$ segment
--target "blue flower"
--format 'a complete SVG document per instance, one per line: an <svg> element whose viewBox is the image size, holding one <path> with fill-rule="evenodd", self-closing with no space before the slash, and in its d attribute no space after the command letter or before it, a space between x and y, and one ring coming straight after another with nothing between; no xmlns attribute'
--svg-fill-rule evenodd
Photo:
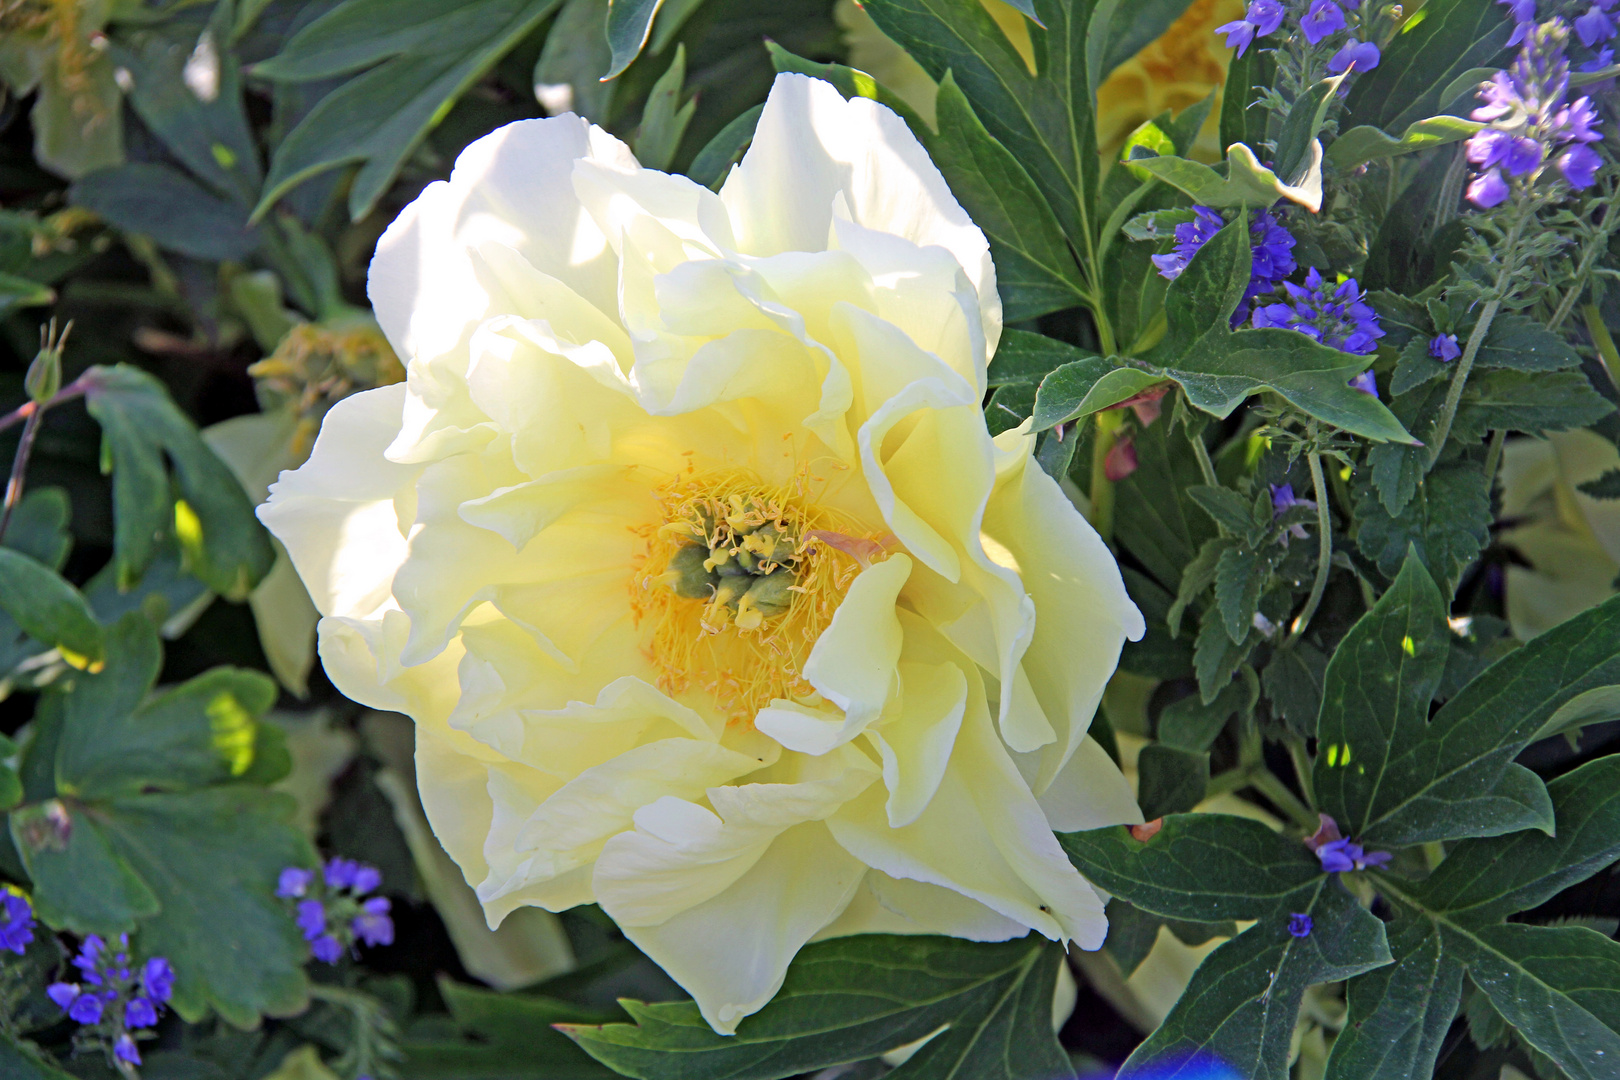
<svg viewBox="0 0 1620 1080"><path fill-rule="evenodd" d="M394 926L388 914L391 905L389 899L382 897L376 897L366 901L362 906L362 911L352 922L351 927L356 937L369 946L392 945L394 938Z"/></svg>
<svg viewBox="0 0 1620 1080"><path fill-rule="evenodd" d="M1159 274L1172 281L1181 274L1197 251L1218 233L1224 224L1224 220L1219 213L1202 206L1193 206L1194 221L1177 224L1173 233L1175 242L1173 250L1166 254L1152 256L1151 260L1158 269Z"/></svg>
<svg viewBox="0 0 1620 1080"><path fill-rule="evenodd" d="M146 995L158 1003L166 1003L171 997L175 975L169 961L162 957L153 957L147 961L142 976L142 986Z"/></svg>
<svg viewBox="0 0 1620 1080"><path fill-rule="evenodd" d="M314 878L314 871L289 866L280 873L275 896L286 899L301 897L305 895Z"/></svg>
<svg viewBox="0 0 1620 1080"><path fill-rule="evenodd" d="M1361 354L1374 352L1378 338L1385 336L1375 311L1364 302L1357 282L1352 277L1336 284L1323 280L1317 269L1311 268L1303 286L1284 281L1283 286L1293 303L1274 303L1258 307L1253 314L1253 325L1258 328L1274 327L1292 329L1334 348L1347 352Z"/></svg>
<svg viewBox="0 0 1620 1080"><path fill-rule="evenodd" d="M357 861L341 857L334 857L325 864L324 871L325 884L334 889L343 889L351 886L361 866Z"/></svg>
<svg viewBox="0 0 1620 1080"><path fill-rule="evenodd" d="M92 1025L99 1023L103 1013L103 1001L99 995L88 993L79 993L71 1002L66 1011L71 1019L81 1024Z"/></svg>
<svg viewBox="0 0 1620 1080"><path fill-rule="evenodd" d="M1309 936L1313 928L1313 921L1310 915L1305 913L1291 913L1287 927L1289 934L1296 938L1303 938Z"/></svg>
<svg viewBox="0 0 1620 1080"><path fill-rule="evenodd" d="M1226 35L1226 47L1236 48L1238 57L1242 57L1256 36L1268 36L1280 28L1287 10L1277 0L1251 0L1244 19L1225 24L1217 28L1215 32Z"/></svg>
<svg viewBox="0 0 1620 1080"><path fill-rule="evenodd" d="M1346 19L1342 10L1334 0L1314 0L1300 23L1300 28L1309 42L1313 45L1318 44L1325 38L1344 29L1346 25Z"/></svg>
<svg viewBox="0 0 1620 1080"><path fill-rule="evenodd" d="M1345 72L1353 66L1357 72L1367 72L1377 67L1381 59L1381 52L1374 42L1363 42L1352 37L1328 62L1328 71L1335 74Z"/></svg>
<svg viewBox="0 0 1620 1080"><path fill-rule="evenodd" d="M1577 36L1587 48L1593 48L1601 42L1607 42L1616 36L1617 28L1608 14L1595 3L1582 15L1574 19L1573 25Z"/></svg>
<svg viewBox="0 0 1620 1080"><path fill-rule="evenodd" d="M1380 867L1391 861L1392 855L1388 852L1366 852L1362 846L1348 839L1341 838L1321 845L1316 852L1324 871L1331 873L1339 873L1365 869L1369 867Z"/></svg>
<svg viewBox="0 0 1620 1080"><path fill-rule="evenodd" d="M157 1004L146 998L142 997L134 997L127 1004L125 1010L125 1023L127 1027L133 1029L148 1028L156 1025L158 1018Z"/></svg>
<svg viewBox="0 0 1620 1080"><path fill-rule="evenodd" d="M311 947L312 954L316 959L329 964L335 964L343 954L343 945L337 938L329 934L324 934L313 941Z"/></svg>
<svg viewBox="0 0 1620 1080"><path fill-rule="evenodd" d="M140 1065L142 1061L135 1041L128 1033L119 1036L114 1045L114 1054L118 1059L133 1065Z"/></svg>
<svg viewBox="0 0 1620 1080"><path fill-rule="evenodd" d="M1379 398L1376 380L1373 371L1370 369L1350 380L1348 385L1357 390L1370 395L1375 398Z"/></svg>
<svg viewBox="0 0 1620 1080"><path fill-rule="evenodd" d="M351 889L357 895L363 895L372 891L379 887L381 883L381 874L376 868L365 864L359 864L355 870L351 883Z"/></svg>
<svg viewBox="0 0 1620 1080"><path fill-rule="evenodd" d="M1506 44L1510 47L1521 43L1534 27L1535 11L1535 0L1496 0L1496 2L1507 7L1516 24L1515 33Z"/></svg>
<svg viewBox="0 0 1620 1080"><path fill-rule="evenodd" d="M306 940L314 940L326 931L326 908L320 901L311 899L300 902L296 907L295 922Z"/></svg>
<svg viewBox="0 0 1620 1080"><path fill-rule="evenodd" d="M1589 146L1576 144L1557 157L1557 166L1561 174L1573 188L1580 190L1590 187L1595 181L1597 168L1601 166L1602 160Z"/></svg>
<svg viewBox="0 0 1620 1080"><path fill-rule="evenodd" d="M1226 39L1225 43L1227 48L1235 48L1237 57L1241 58L1255 37L1256 29L1254 25L1246 20L1237 20L1222 25L1216 28L1216 33L1225 35Z"/></svg>
<svg viewBox="0 0 1620 1080"><path fill-rule="evenodd" d="M33 928L34 924L33 910L27 898L14 892L5 892L0 903L0 948L8 949L18 955L25 953L27 945L34 940Z"/></svg>
<svg viewBox="0 0 1620 1080"><path fill-rule="evenodd" d="M1430 342L1428 351L1430 356L1443 362L1448 362L1460 356L1461 351L1455 334L1437 334Z"/></svg>

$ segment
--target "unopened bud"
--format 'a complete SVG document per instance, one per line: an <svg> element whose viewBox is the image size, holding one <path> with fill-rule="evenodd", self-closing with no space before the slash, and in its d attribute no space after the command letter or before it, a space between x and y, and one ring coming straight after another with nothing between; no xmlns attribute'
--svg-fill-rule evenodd
<svg viewBox="0 0 1620 1080"><path fill-rule="evenodd" d="M34 403L42 405L54 398L60 390L62 379L61 355L67 334L66 329L58 339L53 321L48 329L42 329L40 349L26 372L24 383L25 391Z"/></svg>

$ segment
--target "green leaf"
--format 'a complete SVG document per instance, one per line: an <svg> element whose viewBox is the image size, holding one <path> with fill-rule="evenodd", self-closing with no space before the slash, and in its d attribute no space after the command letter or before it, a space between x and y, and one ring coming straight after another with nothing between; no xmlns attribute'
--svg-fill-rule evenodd
<svg viewBox="0 0 1620 1080"><path fill-rule="evenodd" d="M986 423L992 436L1019 426L1028 418L1034 406L1035 388L1027 383L1009 383L997 389L986 406Z"/></svg>
<svg viewBox="0 0 1620 1080"><path fill-rule="evenodd" d="M1322 151L1320 142L1312 139L1307 147L1299 175L1286 182L1276 172L1262 164L1247 145L1236 142L1229 147L1224 173L1213 167L1176 156L1144 157L1133 158L1131 164L1188 195L1195 203L1215 208L1242 207L1267 207L1282 199L1293 201L1316 213L1320 210L1322 197Z"/></svg>
<svg viewBox="0 0 1620 1080"><path fill-rule="evenodd" d="M1034 430L1039 431L1115 406L1164 381L1160 376L1127 367L1118 367L1110 358L1090 356L1065 364L1050 373L1041 383L1036 396L1034 414Z"/></svg>
<svg viewBox="0 0 1620 1080"><path fill-rule="evenodd" d="M1092 12L1087 40L1087 62L1092 99L1112 71L1136 55L1143 47L1160 37L1189 8L1189 0L1101 0Z"/></svg>
<svg viewBox="0 0 1620 1080"><path fill-rule="evenodd" d="M537 90L566 91L565 101L558 101L552 110L565 109L600 125L614 119L622 80L601 81L600 77L611 65L611 52L605 33L608 6L601 0L564 0L546 34L545 44L533 70L532 80Z"/></svg>
<svg viewBox="0 0 1620 1080"><path fill-rule="evenodd" d="M1321 131L1330 106L1336 99L1339 88L1348 77L1347 73L1320 80L1307 89L1292 105L1284 121L1278 138L1274 161L1276 173L1294 183L1299 183L1303 177L1299 175L1309 165L1312 145Z"/></svg>
<svg viewBox="0 0 1620 1080"><path fill-rule="evenodd" d="M1164 817L1159 831L1145 842L1134 839L1126 826L1057 834L1066 853L1083 875L1111 895L1121 897L1140 909L1167 918L1208 923L1261 918L1281 913L1324 879L1317 857L1299 840L1282 836L1257 820L1221 814L1177 814Z"/></svg>
<svg viewBox="0 0 1620 1080"><path fill-rule="evenodd" d="M8 314L18 308L36 306L52 303L56 297L55 291L47 285L15 274L0 272L0 315Z"/></svg>
<svg viewBox="0 0 1620 1080"><path fill-rule="evenodd" d="M1460 922L1496 921L1537 906L1568 887L1590 877L1620 859L1620 754L1596 759L1546 785L1554 809L1555 830L1552 836L1533 830L1458 843L1431 876L1414 888L1414 895L1429 911L1444 912L1449 920Z"/></svg>
<svg viewBox="0 0 1620 1080"><path fill-rule="evenodd" d="M1540 435L1548 431L1560 431L1589 426L1614 411L1614 405L1595 391L1581 371L1491 370L1471 376L1463 392L1450 437L1464 442L1482 440L1489 431L1502 429Z"/></svg>
<svg viewBox="0 0 1620 1080"><path fill-rule="evenodd" d="M1435 0L1424 5L1420 18L1410 20L1382 50L1380 67L1357 78L1347 99L1344 126L1367 125L1385 130L1401 130L1452 105L1446 92L1459 78L1475 68L1498 66L1514 25L1506 10L1488 0Z"/></svg>
<svg viewBox="0 0 1620 1080"><path fill-rule="evenodd" d="M150 661L158 653L153 629L142 617L131 615L119 621L110 634L108 668L98 675L80 676L76 692L66 696L67 720L57 754L58 790L83 798L106 798L156 790L183 790L231 780L248 773L254 764L259 725L257 718L274 704L277 692L274 681L257 672L221 666L128 710L124 704L139 700L150 680ZM104 693L98 684L104 680L116 684Z"/></svg>
<svg viewBox="0 0 1620 1080"><path fill-rule="evenodd" d="M1384 574L1394 576L1410 548L1414 546L1430 574L1443 582L1448 596L1489 539L1491 516L1488 486L1480 466L1466 459L1436 466L1421 483L1414 486L1412 498L1398 515L1389 515L1373 485L1357 484L1355 508L1357 546Z"/></svg>
<svg viewBox="0 0 1620 1080"><path fill-rule="evenodd" d="M1386 1080L1428 1080L1459 1004L1463 968L1454 957L1449 956L1431 923L1414 919L1399 919L1387 928L1389 946L1394 962L1351 979L1347 985L1347 1022L1335 1040L1326 1068L1326 1080L1361 1080L1373 1076Z"/></svg>
<svg viewBox="0 0 1620 1080"><path fill-rule="evenodd" d="M83 596L49 566L7 547L0 549L0 610L11 616L21 629L40 642L60 649L78 664L98 664L104 656L101 630Z"/></svg>
<svg viewBox="0 0 1620 1080"><path fill-rule="evenodd" d="M1445 601L1414 552L1408 554L1393 584L1349 632L1330 658L1326 671L1313 776L1319 807L1337 821L1346 836L1361 836L1388 784L1396 787L1401 775L1386 775L1387 768L1409 756L1426 731L1430 703L1444 671L1449 643Z"/></svg>
<svg viewBox="0 0 1620 1080"><path fill-rule="evenodd" d="M723 182L732 166L739 162L751 143L764 105L760 104L746 110L728 123L695 155L687 172L688 177L704 186L714 190Z"/></svg>
<svg viewBox="0 0 1620 1080"><path fill-rule="evenodd" d="M1166 707L1159 716L1157 730L1158 739L1166 746L1194 752L1207 751L1233 714L1252 707L1251 688L1248 680L1234 680L1206 705L1198 695L1190 695ZM1269 668L1277 664L1275 658Z"/></svg>
<svg viewBox="0 0 1620 1080"><path fill-rule="evenodd" d="M156 555L159 535L171 533L178 537L190 572L218 593L235 599L246 595L270 569L275 555L264 529L255 518L252 505L231 472L205 444L190 421L176 407L159 381L133 367L119 365L88 371L86 401L91 415L100 423L113 466L113 500L115 515L114 557L121 587L131 587ZM165 458L172 464L180 501L172 497Z"/></svg>
<svg viewBox="0 0 1620 1080"><path fill-rule="evenodd" d="M569 1037L551 1027L558 1023L602 1023L623 1015L616 1010L605 1014L570 1002L527 994L498 993L440 978L437 986L463 1039L415 1038L406 1040L406 1080L606 1080L619 1075L586 1055Z"/></svg>
<svg viewBox="0 0 1620 1080"><path fill-rule="evenodd" d="M214 261L244 258L258 248L261 239L257 230L249 226L245 207L213 193L186 174L166 164L130 163L84 175L69 191L71 201L94 212L122 230L148 236L158 246L196 258Z"/></svg>
<svg viewBox="0 0 1620 1080"><path fill-rule="evenodd" d="M71 1075L46 1062L33 1046L9 1034L0 1033L0 1074L11 1080L74 1080Z"/></svg>
<svg viewBox="0 0 1620 1080"><path fill-rule="evenodd" d="M654 17L662 4L662 0L611 0L606 25L606 33L611 52L610 69L602 75L604 79L612 79L621 74L639 55L649 36Z"/></svg>
<svg viewBox="0 0 1620 1080"><path fill-rule="evenodd" d="M1543 324L1519 315L1497 315L1475 360L1476 368L1502 368L1528 372L1550 371L1579 367L1580 357L1564 338L1547 329Z"/></svg>
<svg viewBox="0 0 1620 1080"><path fill-rule="evenodd" d="M1620 683L1620 597L1613 598L1546 632L1487 668L1438 710L1412 751L1386 764L1384 783L1371 801L1363 837L1369 843L1393 845L1491 835L1534 826L1545 828L1522 802L1534 796L1526 781L1534 776L1511 762L1561 705L1589 689ZM1518 788L1504 793L1498 789L1504 778L1518 776ZM1521 806L1503 806L1499 800L1510 797Z"/></svg>
<svg viewBox="0 0 1620 1080"><path fill-rule="evenodd" d="M41 702L42 729L24 759L24 772L55 782L28 781L33 802L11 813L12 836L34 882L34 900L41 917L52 926L107 935L139 929L136 946L142 956L166 955L177 971L173 1005L184 1019L197 1021L211 1009L236 1026L251 1027L262 1013L291 1014L307 1002L303 967L308 951L283 902L272 894L281 868L314 864L314 852L291 822L294 800L247 782L285 770L285 752L257 732L257 714L274 699L273 685L262 675L217 669L150 701L145 701L161 661L156 631L140 614L130 613L109 632L106 669L53 684ZM267 768L253 760L280 757Z"/></svg>
<svg viewBox="0 0 1620 1080"><path fill-rule="evenodd" d="M1311 885L1291 895L1291 909L1271 913L1205 958L1165 1021L1132 1054L1118 1073L1120 1080L1160 1077L1192 1058L1214 1058L1247 1080L1288 1080L1290 1044L1305 989L1314 984L1347 978L1391 962L1383 924L1362 906L1337 881L1319 875ZM1289 915L1307 914L1313 923L1309 934L1296 938L1289 930Z"/></svg>
<svg viewBox="0 0 1620 1080"><path fill-rule="evenodd" d="M1034 0L1037 25L1030 27L1036 54L1042 58L1040 76L1031 76L1025 63L978 0L875 0L864 6L882 31L899 44L939 83L950 73L986 129L1027 172L1056 215L1065 236L1085 251L1096 226L1090 219L1095 204L1098 168L1086 55L1092 3L1088 0Z"/></svg>
<svg viewBox="0 0 1620 1080"><path fill-rule="evenodd" d="M1446 949L1455 951L1466 965L1471 979L1489 998L1493 1006L1533 1047L1545 1054L1573 1080L1608 1080L1615 1075L1614 1062L1620 1059L1620 944L1590 929L1576 926L1554 928L1507 924L1466 931L1448 925L1444 931Z"/></svg>
<svg viewBox="0 0 1620 1080"><path fill-rule="evenodd" d="M998 347L989 364L986 380L991 387L1017 383L1038 385L1055 370L1068 364L1094 359L1094 355L1069 344L1041 334L1018 330L1008 329L1003 331Z"/></svg>
<svg viewBox="0 0 1620 1080"><path fill-rule="evenodd" d="M734 1036L716 1036L691 1003L645 1005L631 1000L622 1003L636 1023L562 1029L594 1057L622 1075L647 1080L696 1080L724 1076L732 1080L770 1080L875 1056L950 1024L949 1029L922 1049L895 1077L971 1076L978 1080L1041 1080L1072 1076L1072 1070L1050 1027L1053 986L1063 951L1035 936L992 945L928 936L858 935L816 943L803 949L790 967L781 989L764 1009L743 1021Z"/></svg>
<svg viewBox="0 0 1620 1080"><path fill-rule="evenodd" d="M1217 564L1215 574L1215 604L1225 631L1232 644L1243 644L1254 627L1254 617L1258 609L1260 597L1268 581L1272 564L1267 552L1257 550L1245 544L1237 544L1224 551Z"/></svg>
<svg viewBox="0 0 1620 1080"><path fill-rule="evenodd" d="M1202 699L1210 703L1231 680L1238 667L1247 659L1251 651L1262 640L1258 629L1251 629L1243 641L1235 643L1227 632L1227 624L1218 607L1212 606L1202 614L1194 651L1194 666Z"/></svg>
<svg viewBox="0 0 1620 1080"><path fill-rule="evenodd" d="M1192 810L1204 797L1210 774L1210 761L1208 752L1180 749L1167 745L1153 743L1142 748L1138 761L1139 786L1138 801L1145 817L1151 819Z"/></svg>
<svg viewBox="0 0 1620 1080"><path fill-rule="evenodd" d="M1578 485L1577 490L1595 499L1611 500L1620 498L1620 468L1608 470L1597 478Z"/></svg>
<svg viewBox="0 0 1620 1080"><path fill-rule="evenodd" d="M1187 439L1169 430L1170 425L1159 422L1140 431L1133 442L1138 456L1138 469L1116 485L1116 537L1164 587L1173 592L1181 582L1183 571L1194 561L1206 541L1215 536L1215 529L1205 513L1187 498L1187 489L1202 482L1202 473Z"/></svg>
<svg viewBox="0 0 1620 1080"><path fill-rule="evenodd" d="M1270 389L1311 416L1374 441L1413 442L1403 426L1375 397L1349 387L1349 380L1366 369L1367 359L1326 347L1294 331L1282 329L1230 330L1228 321L1248 282L1251 261L1246 216L1240 215L1200 249L1170 287L1166 297L1167 335L1149 358L1163 367L1146 367L1179 383L1193 406L1225 419L1248 397Z"/></svg>
<svg viewBox="0 0 1620 1080"><path fill-rule="evenodd" d="M1273 710L1301 734L1315 737L1324 689L1326 659L1320 651L1303 641L1296 641L1293 646L1277 651L1262 672L1261 679L1266 695L1271 701Z"/></svg>
<svg viewBox="0 0 1620 1080"><path fill-rule="evenodd" d="M646 168L667 171L675 157L681 140L696 108L695 99L680 105L680 97L686 74L684 45L677 45L674 59L652 88L643 111L643 117L634 146L635 157Z"/></svg>
<svg viewBox="0 0 1620 1080"><path fill-rule="evenodd" d="M1408 125L1398 139L1373 126L1363 125L1348 129L1336 138L1326 152L1327 160L1344 173L1363 163L1391 158L1456 142L1467 138L1484 127L1483 123L1445 115L1418 120Z"/></svg>
<svg viewBox="0 0 1620 1080"><path fill-rule="evenodd" d="M1219 486L1200 485L1187 489L1188 496L1211 516L1213 520L1228 533L1236 537L1246 536L1254 525L1250 501L1231 489Z"/></svg>
<svg viewBox="0 0 1620 1080"><path fill-rule="evenodd" d="M394 18L392 0L350 0L295 35L281 55L256 67L255 73L274 79L302 81L380 61L377 66L353 78L322 98L275 149L261 197L253 212L255 221L294 186L322 172L353 163L363 163L349 190L349 211L353 220L365 216L391 182L405 159L460 95L554 10L560 0L476 0L469 2L413 0L406 26Z"/></svg>
<svg viewBox="0 0 1620 1080"><path fill-rule="evenodd" d="M1079 304L1084 291L1080 274L1053 211L1020 161L988 132L957 85L953 72L946 72L936 100L937 136L922 139L953 193L990 240L999 290L1008 322L1022 320Z"/></svg>

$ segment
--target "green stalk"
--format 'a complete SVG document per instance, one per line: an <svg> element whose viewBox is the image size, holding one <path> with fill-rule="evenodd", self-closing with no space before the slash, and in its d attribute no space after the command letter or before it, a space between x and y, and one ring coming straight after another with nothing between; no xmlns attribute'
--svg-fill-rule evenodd
<svg viewBox="0 0 1620 1080"><path fill-rule="evenodd" d="M1116 443L1116 435L1123 419L1119 410L1104 410L1096 413L1096 434L1093 445L1090 487L1091 523L1105 542L1111 542L1114 512L1114 484L1106 476L1106 457Z"/></svg>
<svg viewBox="0 0 1620 1080"><path fill-rule="evenodd" d="M1317 521L1319 537L1318 563L1311 591L1304 607L1294 621L1288 637L1282 647L1289 648L1303 635L1322 599L1331 569L1332 544L1330 511L1320 454L1313 450L1307 456L1317 508Z"/></svg>
<svg viewBox="0 0 1620 1080"><path fill-rule="evenodd" d="M1620 390L1620 352L1601 317L1599 310L1595 304L1589 303L1582 308L1583 319L1596 348L1599 360L1604 367L1611 382Z"/></svg>

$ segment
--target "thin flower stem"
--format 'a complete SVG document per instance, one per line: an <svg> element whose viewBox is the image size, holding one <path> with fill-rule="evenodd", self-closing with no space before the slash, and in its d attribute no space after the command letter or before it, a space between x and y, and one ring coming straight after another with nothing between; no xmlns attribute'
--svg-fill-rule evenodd
<svg viewBox="0 0 1620 1080"><path fill-rule="evenodd" d="M36 411L52 408L84 396L92 385L89 371L60 391L42 406L32 401L26 402L10 412L0 416L0 431L4 431L28 419Z"/></svg>
<svg viewBox="0 0 1620 1080"><path fill-rule="evenodd" d="M1492 431L1486 459L1484 465L1484 472L1488 490L1493 483L1500 462L1507 433L1505 429L1497 429Z"/></svg>
<svg viewBox="0 0 1620 1080"><path fill-rule="evenodd" d="M1596 349L1599 359L1613 385L1620 390L1620 352L1602 319L1600 311L1594 303L1588 303L1582 308L1583 319Z"/></svg>
<svg viewBox="0 0 1620 1080"><path fill-rule="evenodd" d="M1200 432L1195 431L1189 424L1185 430L1186 436L1193 449L1206 485L1213 486L1219 486L1218 478Z"/></svg>
<svg viewBox="0 0 1620 1080"><path fill-rule="evenodd" d="M1295 823L1309 834L1315 832L1321 823L1318 814L1307 806L1270 770L1262 767L1253 772L1251 783L1256 790L1289 816Z"/></svg>
<svg viewBox="0 0 1620 1080"><path fill-rule="evenodd" d="M1118 410L1103 410L1096 413L1096 430L1094 438L1090 484L1091 524L1105 542L1111 542L1114 513L1114 484L1106 475L1106 459L1115 444L1117 431L1122 419Z"/></svg>
<svg viewBox="0 0 1620 1080"><path fill-rule="evenodd" d="M30 412L23 429L5 491L3 507L0 511L0 539L2 539L15 509L21 498L31 452L46 409L40 408Z"/></svg>
<svg viewBox="0 0 1620 1080"><path fill-rule="evenodd" d="M1331 569L1332 549L1331 520L1328 497L1319 452L1311 451L1307 456L1317 508L1319 542L1318 563L1311 591L1304 607L1293 623L1288 637L1282 647L1289 648L1304 634L1323 596Z"/></svg>
<svg viewBox="0 0 1620 1080"><path fill-rule="evenodd" d="M1288 751L1307 804L1316 806L1311 764L1304 738L1298 734L1290 731L1283 740Z"/></svg>

